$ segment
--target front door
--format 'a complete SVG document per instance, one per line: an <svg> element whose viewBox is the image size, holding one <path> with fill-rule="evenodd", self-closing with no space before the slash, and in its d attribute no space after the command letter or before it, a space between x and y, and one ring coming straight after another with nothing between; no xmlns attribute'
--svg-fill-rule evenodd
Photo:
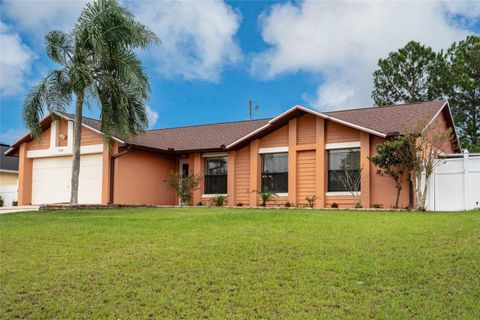
<svg viewBox="0 0 480 320"><path fill-rule="evenodd" d="M189 174L189 166L188 159L183 159L179 160L179 171L182 177L187 177ZM179 197L178 202L180 205L181 203L181 201Z"/></svg>

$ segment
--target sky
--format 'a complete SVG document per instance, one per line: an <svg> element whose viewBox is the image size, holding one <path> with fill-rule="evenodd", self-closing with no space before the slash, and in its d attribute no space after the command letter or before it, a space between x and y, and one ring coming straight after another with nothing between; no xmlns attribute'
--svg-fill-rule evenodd
<svg viewBox="0 0 480 320"><path fill-rule="evenodd" d="M410 40L418 41L436 50L447 49L453 42L462 40L471 34L480 34L480 1L357 1L353 2L339 1L187 1L121 1L140 21L152 29L161 39L161 43L138 52L151 83L152 94L147 104L150 128L160 128L248 119L248 100L260 107L254 118L273 117L297 104L321 111L326 111L371 106L372 76L379 59L402 47ZM46 57L43 40L46 33L55 29L66 31L71 29L87 0L71 1L10 1L0 1L0 141L11 144L26 133L22 117L22 105L26 94L50 70L57 66ZM85 110L85 116L98 117L98 107Z"/></svg>

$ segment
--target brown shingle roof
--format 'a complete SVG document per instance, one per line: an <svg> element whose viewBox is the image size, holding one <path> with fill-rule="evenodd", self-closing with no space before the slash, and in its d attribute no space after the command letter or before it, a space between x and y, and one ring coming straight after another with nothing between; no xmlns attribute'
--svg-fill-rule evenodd
<svg viewBox="0 0 480 320"><path fill-rule="evenodd" d="M174 149L174 151L217 150L223 145L236 145L238 140L247 141L251 139L248 135L265 125L265 129L255 132L255 137L265 134L272 130L269 126L275 128L276 122L288 122L288 117L294 117L306 112L310 112L350 126L384 136L393 133L402 133L407 126L421 120L430 121L446 104L446 100L437 100L435 101L379 107L373 107L320 113L298 106L293 108L272 120L266 119L220 123L161 129L147 131L146 133L133 138L127 142L137 146L167 151ZM83 123L96 130L100 131L100 122L95 119L83 117ZM75 118L73 114L64 113L63 115L71 119ZM25 137L14 145L15 147L29 137Z"/></svg>
<svg viewBox="0 0 480 320"><path fill-rule="evenodd" d="M270 119L260 119L256 120L252 120L198 125L150 130L127 141L128 143L145 147L158 149L166 151L170 149L177 151L220 149L222 145L226 145L265 125ZM83 117L83 123L88 126L100 131L100 122L95 119ZM62 113L68 118L73 119L75 115L67 113Z"/></svg>
<svg viewBox="0 0 480 320"><path fill-rule="evenodd" d="M372 130L385 134L394 132L403 133L407 126L416 124L413 122L424 121L429 122L442 108L446 102L445 100L435 100L435 101L378 107L374 107L328 112L323 113L329 116L344 121Z"/></svg>
<svg viewBox="0 0 480 320"><path fill-rule="evenodd" d="M151 130L142 135L135 137L130 143L138 145L165 150L172 148L176 151L197 150L220 149L222 145L227 145L255 130L261 127L267 123L269 119L256 120L220 123L192 126L152 130Z"/></svg>

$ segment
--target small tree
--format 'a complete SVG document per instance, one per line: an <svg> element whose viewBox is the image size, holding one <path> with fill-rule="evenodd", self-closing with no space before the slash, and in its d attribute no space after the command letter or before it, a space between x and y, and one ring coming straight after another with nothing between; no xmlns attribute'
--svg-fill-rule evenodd
<svg viewBox="0 0 480 320"><path fill-rule="evenodd" d="M377 167L377 175L383 176L385 175L390 177L394 180L397 191L396 193L395 208L398 208L399 204L399 199L402 188L402 181L406 172L405 169L406 166L403 162L405 158L402 153L408 152L407 142L403 139L396 139L392 140L388 140L383 143L376 145L377 155L369 158L372 163Z"/></svg>
<svg viewBox="0 0 480 320"><path fill-rule="evenodd" d="M340 166L340 171L335 172L334 176L337 181L341 183L346 190L351 193L355 203L355 207L361 207L359 195L361 183L361 175L363 168L362 166L359 170L354 170L349 163L349 161L343 161L342 159L342 163ZM354 171L358 171L358 175L356 172Z"/></svg>
<svg viewBox="0 0 480 320"><path fill-rule="evenodd" d="M452 141L453 137L452 130L446 127L445 123L437 121L433 122L430 126L426 127L424 121L420 121L415 125L408 129L400 139L404 140L406 151L400 154L403 158L402 161L409 172L412 185L413 184L416 203L416 209L424 211L426 208L425 203L429 180L435 168L444 162L441 156L443 147L448 143L455 143Z"/></svg>
<svg viewBox="0 0 480 320"><path fill-rule="evenodd" d="M176 192L178 196L180 201L180 205L188 205L192 197L193 191L198 189L202 178L198 175L193 174L185 176L178 172L172 172L168 181L167 182L172 189Z"/></svg>

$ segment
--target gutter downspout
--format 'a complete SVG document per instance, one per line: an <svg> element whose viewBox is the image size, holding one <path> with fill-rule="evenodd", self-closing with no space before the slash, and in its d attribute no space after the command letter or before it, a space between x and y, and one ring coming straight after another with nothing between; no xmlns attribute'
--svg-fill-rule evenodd
<svg viewBox="0 0 480 320"><path fill-rule="evenodd" d="M109 204L113 204L114 196L114 186L115 160L118 158L126 154L130 151L131 151L131 145L127 143L127 149L123 151L116 154L112 155L110 161L111 161L110 168L110 189L109 200Z"/></svg>

